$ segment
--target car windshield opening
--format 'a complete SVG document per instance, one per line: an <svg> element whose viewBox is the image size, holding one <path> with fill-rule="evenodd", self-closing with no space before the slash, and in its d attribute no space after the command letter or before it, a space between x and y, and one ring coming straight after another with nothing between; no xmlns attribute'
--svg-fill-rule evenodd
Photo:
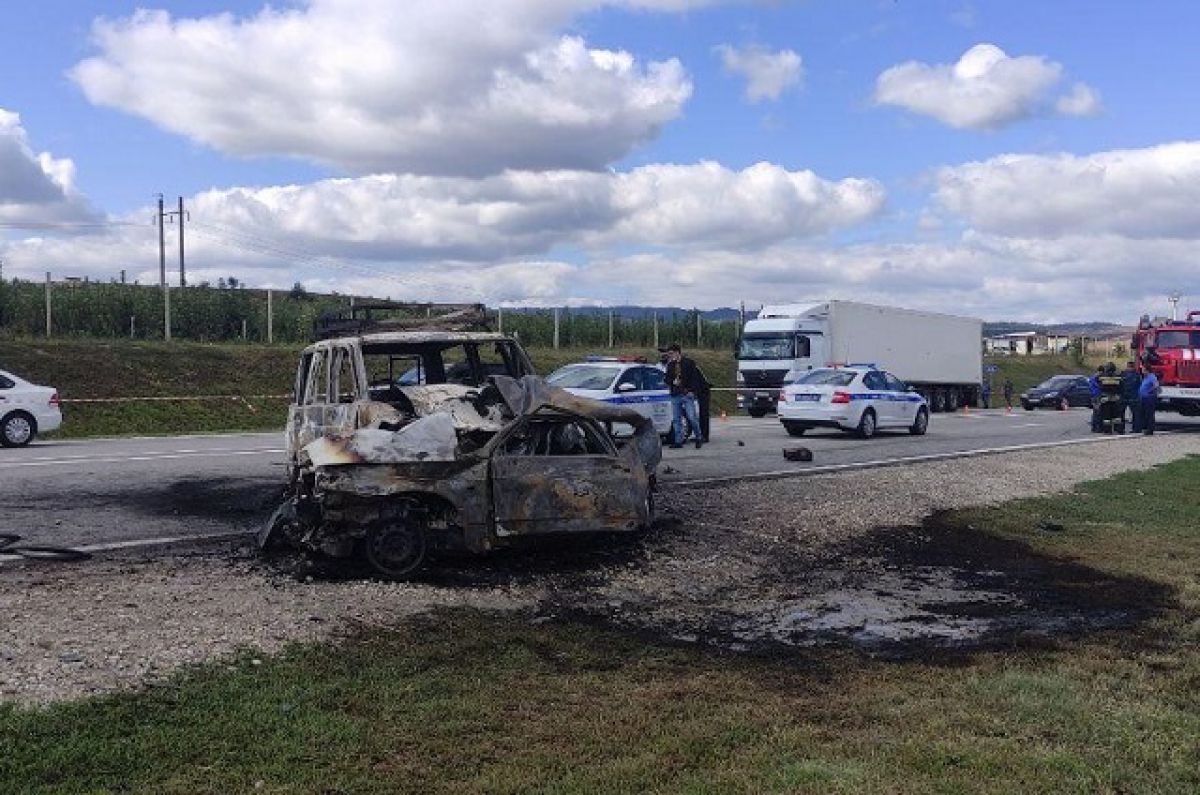
<svg viewBox="0 0 1200 795"><path fill-rule="evenodd" d="M473 342L458 342L375 343L363 345L363 358L370 385L375 388L443 384L454 384L477 387L485 385L491 376L504 375L519 377L526 374L519 360L507 342Z"/></svg>
<svg viewBox="0 0 1200 795"><path fill-rule="evenodd" d="M569 389L608 390L618 372L617 368L588 365L569 365L559 369L546 378L547 383L560 388Z"/></svg>
<svg viewBox="0 0 1200 795"><path fill-rule="evenodd" d="M794 382L797 384L835 386L849 386L857 374L853 371L833 369L817 369L803 375Z"/></svg>

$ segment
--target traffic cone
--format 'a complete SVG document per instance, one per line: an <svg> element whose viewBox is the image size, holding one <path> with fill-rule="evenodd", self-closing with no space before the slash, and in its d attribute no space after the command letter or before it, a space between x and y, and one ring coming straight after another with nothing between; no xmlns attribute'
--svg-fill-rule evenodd
<svg viewBox="0 0 1200 795"><path fill-rule="evenodd" d="M720 413L720 418L719 416L720 421L727 421L728 419L727 411L723 410Z"/></svg>
<svg viewBox="0 0 1200 795"><path fill-rule="evenodd" d="M970 408L969 403L964 403L963 406L963 414L965 415L969 415L970 413Z"/></svg>

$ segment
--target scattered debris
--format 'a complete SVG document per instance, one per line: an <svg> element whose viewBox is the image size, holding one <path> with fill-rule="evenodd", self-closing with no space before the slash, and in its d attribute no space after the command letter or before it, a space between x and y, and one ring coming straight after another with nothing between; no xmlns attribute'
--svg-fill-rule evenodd
<svg viewBox="0 0 1200 795"><path fill-rule="evenodd" d="M796 447L788 447L783 449L783 456L787 461L810 462L813 460L813 453L809 448L798 446Z"/></svg>

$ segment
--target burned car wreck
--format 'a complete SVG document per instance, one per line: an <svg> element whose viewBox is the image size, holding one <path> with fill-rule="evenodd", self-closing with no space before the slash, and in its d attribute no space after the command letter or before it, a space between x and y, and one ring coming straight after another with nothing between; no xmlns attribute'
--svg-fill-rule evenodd
<svg viewBox="0 0 1200 795"><path fill-rule="evenodd" d="M287 425L288 480L286 498L259 535L260 548L287 546L339 558L362 556L379 575L398 580L417 572L430 553L445 551L485 552L528 537L551 534L639 530L653 521L655 470L661 455L660 441L651 421L628 409L574 396L535 377L527 357L514 338L491 332L435 331L392 331L326 339L307 347L302 355ZM605 429L619 423L634 427L633 436L618 442Z"/></svg>

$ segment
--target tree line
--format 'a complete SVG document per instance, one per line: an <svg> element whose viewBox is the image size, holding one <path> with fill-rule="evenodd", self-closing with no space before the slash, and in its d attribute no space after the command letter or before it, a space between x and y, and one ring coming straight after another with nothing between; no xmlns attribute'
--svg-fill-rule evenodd
<svg viewBox="0 0 1200 795"><path fill-rule="evenodd" d="M134 338L142 341L164 338L163 294L157 286L95 282L55 282L50 286L51 337ZM268 341L268 291L243 287L233 277L214 286L207 284L171 289L172 338L207 342ZM615 347L652 347L656 338L661 346L676 340L687 346L730 351L737 341L737 322L698 320L696 311L679 311L654 317L613 317L611 338ZM343 295L310 293L297 283L290 291L272 291L270 303L270 338L277 343L300 344L311 340L315 322L324 314L345 310L354 303L374 300ZM0 334L12 337L44 337L46 333L46 284L14 280L0 283ZM555 337L555 309L490 309L492 326L517 335L526 346L551 347ZM558 339L561 347L607 347L610 336L609 316L603 311L585 311L558 309Z"/></svg>

